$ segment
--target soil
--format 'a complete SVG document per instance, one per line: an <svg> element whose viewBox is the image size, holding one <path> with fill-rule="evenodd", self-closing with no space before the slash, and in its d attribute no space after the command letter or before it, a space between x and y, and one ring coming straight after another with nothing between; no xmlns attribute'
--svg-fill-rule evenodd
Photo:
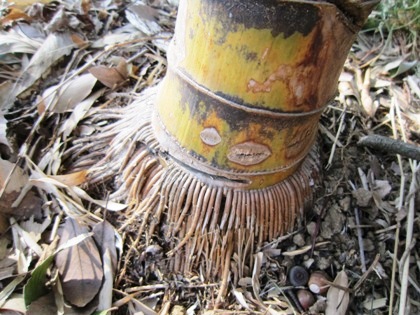
<svg viewBox="0 0 420 315"><path fill-rule="evenodd" d="M44 255L56 232L56 225L69 217L77 218L91 227L98 221L107 220L120 236L122 248L115 272L112 300L115 314L287 314L306 313L295 302L295 296L301 287L290 286L288 272L292 266L302 266L310 273L323 270L331 282L344 270L349 282L339 281L329 289L341 286L349 292L348 308L341 314L397 314L400 307L400 298L405 285L407 292L406 314L420 314L420 272L418 243L420 228L419 213L420 195L417 186L420 180L418 163L405 156L361 146L357 142L364 136L373 134L399 139L418 146L420 142L420 110L419 80L414 67L396 76L388 65L407 53L401 46L406 34L395 32L389 46L380 54L381 36L377 29L363 31L352 48L340 79L336 100L327 107L320 121L319 140L321 154L322 180L316 192L315 203L298 223L295 231L261 247L254 266L246 265L250 278L236 279L237 271L231 270L228 292L216 310L215 305L221 284L204 282L199 273L192 275L175 275L166 273L164 243L144 248L140 247L138 232L141 221L126 226L127 214L123 211L104 211L94 203L80 198L59 185L57 189L43 187L61 179L55 175L66 174L72 164L74 150L85 150L78 140L104 127L91 119L99 109L124 107L141 91L159 82L166 71L166 49L173 32L177 9L173 1L146 1L141 11L124 1L67 1L65 5L55 2L48 4L35 4L11 15L10 11L3 10L2 35L12 37L13 32L40 33L39 42L45 44L46 36L51 33L70 34L75 47L72 51L51 63L42 75L14 98L11 106L4 107L0 129L1 157L23 169L34 180L45 184L30 188L25 206L11 211L0 202L2 238L6 244L0 258L3 272L10 270L11 274L0 280L4 289L19 272L32 272L42 257L25 241L19 240L13 225L28 226L28 221L46 224L35 243L39 245ZM75 118L70 107L60 110L48 108L46 90L74 74L81 75L87 67L98 66L95 76L100 82L90 89L84 81L71 95L88 91L87 96L99 92L86 113L71 129L68 122ZM32 53L24 52L0 56L0 91L5 95L12 92L5 85L22 77L21 71L27 67ZM109 180L106 184L84 187L92 198L106 202L117 187ZM323 314L327 308L328 295L315 294L316 303L307 310L306 314ZM58 295L53 277L55 268L52 264L46 285L49 291ZM65 311L74 314L90 314L93 309L86 306ZM12 292L22 297L25 281L15 286ZM27 269L20 266L16 257L26 258ZM2 196L2 202L9 203L15 193ZM111 122L119 118L110 114L106 121ZM39 305L34 305L27 312L33 314ZM50 306L54 298L50 293L49 299L45 304ZM7 181L2 177L2 185L7 186ZM408 273L403 268L408 260Z"/></svg>

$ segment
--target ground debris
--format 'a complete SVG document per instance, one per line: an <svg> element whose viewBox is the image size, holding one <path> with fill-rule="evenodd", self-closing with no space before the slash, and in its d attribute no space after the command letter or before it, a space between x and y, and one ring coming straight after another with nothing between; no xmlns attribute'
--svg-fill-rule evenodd
<svg viewBox="0 0 420 315"><path fill-rule="evenodd" d="M133 4L126 1L72 1L33 4L26 10L0 5L0 151L1 155L0 240L0 280L2 287L0 302L3 307L20 313L25 299L22 289L34 273L41 270L45 282L40 284L47 293L28 306L27 313L37 314L48 310L71 313L65 298L79 306L88 305L83 311L87 313L109 309L118 314L296 314L287 277L290 267L301 264L309 273L322 270L335 280L326 296L319 295L309 314L335 314L392 313L407 301L407 310L414 314L419 312L419 252L416 246L419 241L419 168L418 159L420 92L417 59L419 46L411 40L416 22L408 33L401 19L393 20L401 29L384 29L389 22L378 17L382 11L374 11L370 20L373 26L361 33L353 48L340 78L337 98L322 115L320 133L324 170L323 183L313 209L308 210L295 233L286 235L258 249L253 259L240 264L241 270L234 269L227 275L229 286L221 287L219 283L203 283L201 271L183 276L166 274L166 244L159 239L150 247L141 247L143 235L138 233L142 223L137 221L138 213L127 211L127 205L121 204L114 183L102 180L87 188L84 183L93 160L100 158L104 148L83 140L86 135L108 137L107 125L121 118L121 108L131 103L141 91L157 84L166 71L166 52L175 22L177 1L149 0ZM68 253L77 251L84 237L89 244L87 253L73 257L78 264L85 262L96 277L82 296L71 298L66 292L79 291L66 287L65 264L41 264L55 255L68 257ZM56 254L57 230L63 221L72 222L76 217L83 230L73 228L70 247ZM360 142L384 137L394 139L389 146L368 145L359 147ZM110 178L122 165L101 169L105 177ZM68 276L83 281L85 269ZM403 153L402 147L412 148L414 155ZM76 154L85 158L78 164L74 164ZM121 144L121 152L135 149Z"/></svg>

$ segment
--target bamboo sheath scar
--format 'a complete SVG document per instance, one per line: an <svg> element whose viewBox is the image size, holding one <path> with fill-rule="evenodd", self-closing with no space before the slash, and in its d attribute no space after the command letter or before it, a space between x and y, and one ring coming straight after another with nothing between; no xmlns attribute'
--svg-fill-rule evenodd
<svg viewBox="0 0 420 315"><path fill-rule="evenodd" d="M347 1L325 2L321 1L239 0L181 0L174 37L168 55L168 72L157 89L147 89L138 100L127 106L121 119L104 129L103 134L98 136L109 149L104 159L92 168L92 183L102 181L118 171L116 183L121 187L110 197L116 200L124 199L131 205L126 226L139 219L141 223L139 233L144 236L139 249L155 242L165 243L169 272L188 274L198 272L208 281L224 278L221 292L225 290L230 268L235 268L238 278L248 275L253 263L253 254L265 244L292 230L312 201L314 187L319 181L319 160L316 143L318 122L323 109L334 98L339 75L355 36L376 3L372 1ZM114 171L109 165L119 165Z"/></svg>

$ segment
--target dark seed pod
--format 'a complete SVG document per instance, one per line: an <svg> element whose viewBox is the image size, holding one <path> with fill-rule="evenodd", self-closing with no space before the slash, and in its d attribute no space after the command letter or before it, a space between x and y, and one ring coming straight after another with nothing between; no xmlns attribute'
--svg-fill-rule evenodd
<svg viewBox="0 0 420 315"><path fill-rule="evenodd" d="M303 289L301 289L297 291L296 295L298 302L299 300L300 305L304 311L306 311L315 303L315 299L313 295L310 291Z"/></svg>
<svg viewBox="0 0 420 315"><path fill-rule="evenodd" d="M300 266L294 266L290 269L289 274L289 281L291 285L296 286L303 286L307 284L309 277L307 270L304 267Z"/></svg>

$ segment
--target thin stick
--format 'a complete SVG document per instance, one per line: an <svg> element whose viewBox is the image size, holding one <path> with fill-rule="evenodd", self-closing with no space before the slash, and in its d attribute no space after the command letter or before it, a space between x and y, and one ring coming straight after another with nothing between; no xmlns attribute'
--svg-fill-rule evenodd
<svg viewBox="0 0 420 315"><path fill-rule="evenodd" d="M338 147L342 148L343 146L343 144L338 140L337 139L324 125L320 124L319 127L320 132L328 137L331 141L336 142Z"/></svg>
<svg viewBox="0 0 420 315"><path fill-rule="evenodd" d="M357 230L358 242L359 244L360 256L362 267L362 272L366 272L366 262L364 252L364 248L362 232L360 226L359 210L356 206L354 209L356 223L358 227Z"/></svg>
<svg viewBox="0 0 420 315"><path fill-rule="evenodd" d="M392 267L391 280L390 298L388 315L392 315L393 313L394 293L395 282L397 263L397 258L399 238L400 230L400 226L398 223L397 228L395 234L394 251Z"/></svg>
<svg viewBox="0 0 420 315"><path fill-rule="evenodd" d="M357 144L361 146L368 147L376 150L393 154L399 154L406 157L416 160L420 161L420 147L412 144L407 143L403 141L379 135L370 135L363 137L359 140Z"/></svg>
<svg viewBox="0 0 420 315"><path fill-rule="evenodd" d="M358 243L360 252L360 258L362 266L362 271L366 273L366 261L364 253L364 246L363 242L362 231L360 227L360 223L359 212L357 207L354 208L355 217L357 228ZM359 175L361 179L364 189L368 190L368 187L365 175L364 174L360 168L357 170L359 171ZM349 182L350 185L354 191L356 190L356 186L350 181Z"/></svg>
<svg viewBox="0 0 420 315"><path fill-rule="evenodd" d="M369 275L374 269L379 261L380 257L380 254L377 254L374 260L367 271L365 271L365 272L355 285L354 284L353 291L357 291L358 289L366 279Z"/></svg>
<svg viewBox="0 0 420 315"><path fill-rule="evenodd" d="M331 167L333 158L335 153L335 150L337 145L338 139L341 133L342 129L346 114L346 108L345 106L341 115L341 119L340 122L336 135L331 151L326 168L327 169L329 169Z"/></svg>

